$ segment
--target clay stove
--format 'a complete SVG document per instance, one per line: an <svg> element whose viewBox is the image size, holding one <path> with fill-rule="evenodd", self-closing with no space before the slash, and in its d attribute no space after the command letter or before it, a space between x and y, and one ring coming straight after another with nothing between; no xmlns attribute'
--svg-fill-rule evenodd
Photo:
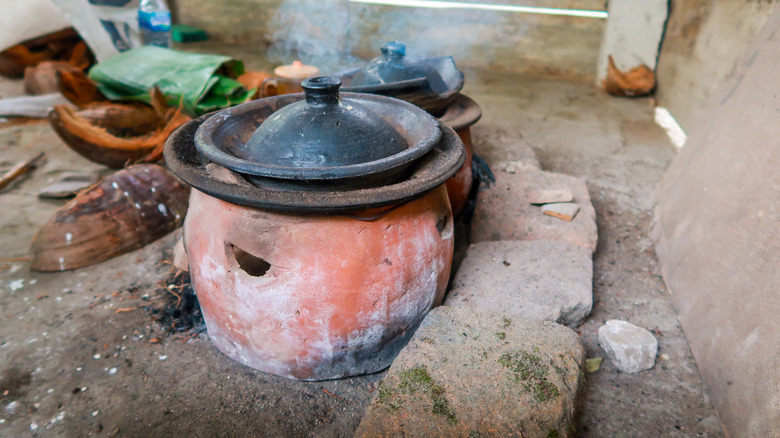
<svg viewBox="0 0 780 438"><path fill-rule="evenodd" d="M258 100L188 122L168 140L164 156L172 171L194 188L183 230L192 279L212 341L222 352L245 365L281 376L304 380L329 379L374 372L386 368L428 311L442 301L450 270L453 245L452 213L444 183L464 164L464 146L456 133L411 104L383 96L338 92L339 82L328 78L315 78L304 82L305 95L280 96Z"/></svg>

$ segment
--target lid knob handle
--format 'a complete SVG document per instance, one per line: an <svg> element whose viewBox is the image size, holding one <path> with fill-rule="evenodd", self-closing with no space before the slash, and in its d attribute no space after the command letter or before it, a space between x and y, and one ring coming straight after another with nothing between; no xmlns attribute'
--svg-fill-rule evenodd
<svg viewBox="0 0 780 438"><path fill-rule="evenodd" d="M301 85L304 91L307 104L328 104L337 103L339 100L339 87L342 85L339 79L332 77L315 77L303 81Z"/></svg>
<svg viewBox="0 0 780 438"><path fill-rule="evenodd" d="M403 42L397 41L385 42L381 47L382 54L388 57L393 58L401 58L405 56L406 52L406 46Z"/></svg>

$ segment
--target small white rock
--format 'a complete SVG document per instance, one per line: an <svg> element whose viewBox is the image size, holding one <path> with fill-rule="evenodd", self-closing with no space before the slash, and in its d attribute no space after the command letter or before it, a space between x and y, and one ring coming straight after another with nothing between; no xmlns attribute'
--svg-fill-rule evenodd
<svg viewBox="0 0 780 438"><path fill-rule="evenodd" d="M655 337L648 331L625 321L615 320L610 320L598 330L598 342L608 357L621 372L634 373L653 368L658 348L658 343Z"/></svg>
<svg viewBox="0 0 780 438"><path fill-rule="evenodd" d="M24 287L24 279L19 279L11 281L10 281L8 285L12 293Z"/></svg>
<svg viewBox="0 0 780 438"><path fill-rule="evenodd" d="M160 355L159 358L160 361L163 361L167 359L169 357L166 355Z"/></svg>
<svg viewBox="0 0 780 438"><path fill-rule="evenodd" d="M101 356L100 354L94 354L93 357L93 359L98 360L102 357Z"/></svg>
<svg viewBox="0 0 780 438"><path fill-rule="evenodd" d="M118 369L117 367L113 367L109 369L108 372L109 375L112 375L117 373Z"/></svg>
<svg viewBox="0 0 780 438"><path fill-rule="evenodd" d="M19 411L21 404L17 401L13 401L9 403L8 403L5 408L6 413L12 415Z"/></svg>
<svg viewBox="0 0 780 438"><path fill-rule="evenodd" d="M95 417L99 414L99 410L96 410L94 411L90 414L94 417Z"/></svg>

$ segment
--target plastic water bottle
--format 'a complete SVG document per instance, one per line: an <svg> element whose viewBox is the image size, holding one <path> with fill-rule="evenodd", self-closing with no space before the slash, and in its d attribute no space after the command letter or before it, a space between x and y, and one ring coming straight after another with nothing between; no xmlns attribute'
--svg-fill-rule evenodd
<svg viewBox="0 0 780 438"><path fill-rule="evenodd" d="M167 48L171 46L171 13L164 0L142 0L139 7L138 16L139 27L141 32L142 41L144 45L152 45Z"/></svg>

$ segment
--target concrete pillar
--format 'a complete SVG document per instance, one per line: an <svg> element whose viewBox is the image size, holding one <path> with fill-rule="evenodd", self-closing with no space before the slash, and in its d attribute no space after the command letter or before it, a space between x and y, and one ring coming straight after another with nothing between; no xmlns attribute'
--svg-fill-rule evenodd
<svg viewBox="0 0 780 438"><path fill-rule="evenodd" d="M618 68L625 71L637 66L643 64L654 70L656 65L659 49L668 12L668 0L609 0L609 16L601 46L598 60L596 77L598 85L606 77L608 61L608 55L612 55Z"/></svg>

